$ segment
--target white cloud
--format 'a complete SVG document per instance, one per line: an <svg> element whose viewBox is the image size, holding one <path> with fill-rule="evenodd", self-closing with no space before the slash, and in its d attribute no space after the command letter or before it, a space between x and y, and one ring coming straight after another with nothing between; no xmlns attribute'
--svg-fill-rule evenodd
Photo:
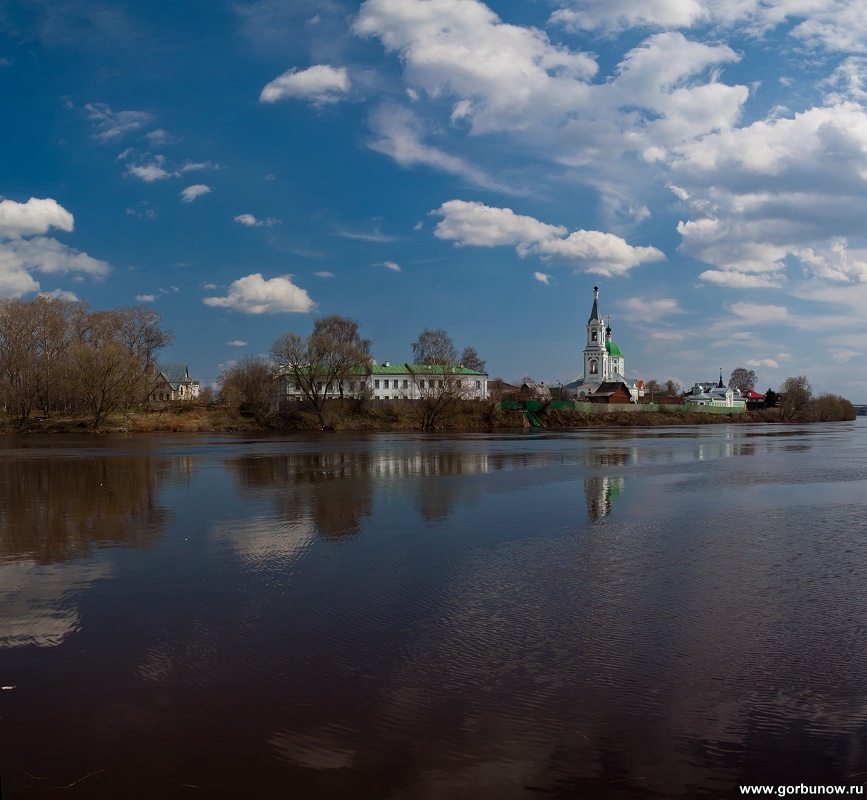
<svg viewBox="0 0 867 800"><path fill-rule="evenodd" d="M151 182L177 176L175 174L166 170L161 163L156 162L148 165L139 165L129 164L127 167L127 173L146 182Z"/></svg>
<svg viewBox="0 0 867 800"><path fill-rule="evenodd" d="M510 131L541 157L584 168L594 167L600 175L610 174L610 164L600 163L600 158L630 152L657 158L670 147L717 130L729 129L736 122L750 91L746 86L728 86L719 81L718 68L741 57L727 45L696 42L675 31L654 34L627 53L608 80L591 83L598 66L590 55L553 44L539 29L503 24L489 8L476 0L366 0L355 22L355 33L378 37L388 51L400 54L405 82L415 95L441 105L442 99L453 101L449 115L451 125L468 125L474 134ZM445 166L429 154L427 160L405 158L401 163L426 163L441 169ZM395 144L378 148L397 159L401 151ZM418 144L425 137L417 130L409 141Z"/></svg>
<svg viewBox="0 0 867 800"><path fill-rule="evenodd" d="M0 239L15 238L45 233L51 228L56 228L70 233L75 225L73 215L51 198L39 199L31 197L26 203L19 203L6 199L0 201Z"/></svg>
<svg viewBox="0 0 867 800"><path fill-rule="evenodd" d="M107 263L93 258L50 237L38 236L28 239L23 238L46 232L53 227L70 233L74 226L73 215L51 198L42 199L30 198L25 204L9 200L0 201L0 297L19 296L40 290L39 283L32 277L31 272L56 273L81 273L97 277L103 277L111 269Z"/></svg>
<svg viewBox="0 0 867 800"><path fill-rule="evenodd" d="M216 170L220 169L219 164L215 164L211 161L201 162L194 162L188 161L182 165L175 174L180 174L192 171L196 171L206 169L212 169Z"/></svg>
<svg viewBox="0 0 867 800"><path fill-rule="evenodd" d="M105 142L122 137L128 133L138 130L152 121L154 117L149 112L139 111L121 111L115 112L105 103L92 103L84 106L89 119L94 123L98 131L95 136L98 140Z"/></svg>
<svg viewBox="0 0 867 800"><path fill-rule="evenodd" d="M382 264L388 269L397 272L401 272L401 267L397 263L393 261L386 261Z"/></svg>
<svg viewBox="0 0 867 800"><path fill-rule="evenodd" d="M178 177L187 172L205 169L219 169L219 165L209 162L187 162L178 168L174 169L167 169L165 156L158 154L151 157L151 162L147 164L127 164L127 173L146 182L151 182Z"/></svg>
<svg viewBox="0 0 867 800"><path fill-rule="evenodd" d="M232 309L240 312L253 314L291 312L307 312L313 309L315 305L306 291L294 285L288 277L281 277L265 280L259 272L236 280L229 287L228 294L224 297L212 297L204 298L203 302L209 306Z"/></svg>
<svg viewBox="0 0 867 800"><path fill-rule="evenodd" d="M145 137L151 144L157 145L169 143L172 139L166 130L159 128L161 129L156 129L146 134Z"/></svg>
<svg viewBox="0 0 867 800"><path fill-rule="evenodd" d="M153 302L156 300L156 296L153 294L140 294L135 296L136 302Z"/></svg>
<svg viewBox="0 0 867 800"><path fill-rule="evenodd" d="M551 276L541 272L537 271L533 273L534 279L543 284L547 286L549 284Z"/></svg>
<svg viewBox="0 0 867 800"><path fill-rule="evenodd" d="M241 224L250 227L269 227L276 224L280 221L273 218L269 218L262 220L257 218L251 214L246 213L235 216L233 220Z"/></svg>
<svg viewBox="0 0 867 800"><path fill-rule="evenodd" d="M512 194L516 193L515 188L500 184L481 170L464 160L423 142L423 126L414 113L408 109L391 104L384 104L370 114L368 122L374 137L368 144L371 149L392 158L403 167L425 166L458 176L476 185Z"/></svg>
<svg viewBox="0 0 867 800"><path fill-rule="evenodd" d="M702 279L725 285L744 288L781 286L787 258L792 257L816 277L842 282L867 281L867 251L849 248L848 237L863 236L863 220L867 213L867 111L852 102L841 102L785 117L769 117L739 129L716 133L678 148L670 169L681 200L694 218L677 226L682 238L681 253L719 267L702 274Z"/></svg>
<svg viewBox="0 0 867 800"><path fill-rule="evenodd" d="M687 28L707 17L707 12L700 0L643 0L639 3L629 0L584 0L552 13L551 21L563 25L570 31L598 30L617 31L638 27Z"/></svg>
<svg viewBox="0 0 867 800"><path fill-rule="evenodd" d="M778 362L770 358L766 359L762 359L754 360L756 359L747 360L746 365L752 367L765 367L778 370L779 366Z"/></svg>
<svg viewBox="0 0 867 800"><path fill-rule="evenodd" d="M226 343L228 346L241 347L245 347L248 343L245 341L239 340L227 341Z"/></svg>
<svg viewBox="0 0 867 800"><path fill-rule="evenodd" d="M183 202L190 203L197 198L213 191L211 187L203 184L197 184L186 187L180 194Z"/></svg>
<svg viewBox="0 0 867 800"><path fill-rule="evenodd" d="M576 265L586 272L607 275L623 274L640 263L664 259L663 253L654 247L633 247L617 235L596 231L579 230L568 234L565 227L544 223L532 217L515 214L511 209L490 207L478 202L451 200L432 213L444 217L436 226L434 233L439 238L453 241L458 245L488 246L513 245L521 257L531 254L539 255L543 260Z"/></svg>
<svg viewBox="0 0 867 800"><path fill-rule="evenodd" d="M404 65L405 80L410 87L431 97L456 96L458 117L469 120L474 131L521 128L527 123L528 115L547 109L570 107L587 91L586 81L596 73L597 65L591 56L552 44L545 33L535 28L505 24L484 4L475 0L367 0L360 9L353 28L358 35L378 38L387 51L398 53Z"/></svg>
<svg viewBox="0 0 867 800"><path fill-rule="evenodd" d="M273 103L285 99L306 99L313 104L319 106L337 102L346 95L350 88L350 82L346 68L337 68L327 65L315 65L303 70L291 69L270 82L262 90L259 98L261 102Z"/></svg>
<svg viewBox="0 0 867 800"><path fill-rule="evenodd" d="M743 302L732 304L731 310L739 319L739 324L757 325L762 324L777 324L793 321L786 307L777 305L765 305Z"/></svg>
<svg viewBox="0 0 867 800"><path fill-rule="evenodd" d="M861 355L861 353L853 350L844 350L832 354L833 360L838 363L845 363L849 361L853 358Z"/></svg>
<svg viewBox="0 0 867 800"><path fill-rule="evenodd" d="M660 298L635 297L626 299L620 304L624 309L630 321L650 323L668 322L670 317L684 313L677 300L672 298Z"/></svg>
<svg viewBox="0 0 867 800"><path fill-rule="evenodd" d="M56 289L49 292L40 292L40 296L71 301L78 301L79 299L75 292L66 290Z"/></svg>
<svg viewBox="0 0 867 800"><path fill-rule="evenodd" d="M316 271L314 275L321 278L330 278L335 277L334 273L327 271Z"/></svg>

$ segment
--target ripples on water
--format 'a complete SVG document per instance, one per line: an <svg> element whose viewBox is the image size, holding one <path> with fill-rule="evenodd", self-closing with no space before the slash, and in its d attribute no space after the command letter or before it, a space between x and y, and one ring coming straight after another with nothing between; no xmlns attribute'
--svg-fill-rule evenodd
<svg viewBox="0 0 867 800"><path fill-rule="evenodd" d="M734 797L737 783L859 784L867 767L867 630L864 421L853 424L574 432L458 436L136 437L115 440L7 439L0 461L0 675L3 734L0 767L4 797L29 797L65 787L83 797L327 797L331 798Z"/></svg>

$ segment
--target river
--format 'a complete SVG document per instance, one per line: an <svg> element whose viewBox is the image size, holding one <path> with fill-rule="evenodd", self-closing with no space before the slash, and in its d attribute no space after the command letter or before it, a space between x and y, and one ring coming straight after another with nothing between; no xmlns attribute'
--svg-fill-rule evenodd
<svg viewBox="0 0 867 800"><path fill-rule="evenodd" d="M92 798L328 798L332 800L495 798L710 798L739 796L739 784L863 784L867 774L867 418L849 423L508 432L443 436L414 434L45 436L0 438L0 775L3 800L52 795Z"/></svg>

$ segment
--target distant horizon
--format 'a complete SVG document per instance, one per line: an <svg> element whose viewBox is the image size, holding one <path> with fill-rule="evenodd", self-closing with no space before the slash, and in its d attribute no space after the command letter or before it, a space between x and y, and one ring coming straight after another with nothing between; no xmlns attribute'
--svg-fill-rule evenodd
<svg viewBox="0 0 867 800"><path fill-rule="evenodd" d="M507 0L318 0L151 4L122 0L0 1L0 82L10 123L0 133L0 297L52 296L87 299L95 309L147 303L177 336L164 360L187 363L204 386L244 355L264 354L282 332L310 333L316 316L332 314L356 318L378 361L402 362L423 327L446 329L458 348L475 347L491 376L566 383L583 373L584 330L596 285L629 379L673 380L685 388L740 367L754 369L762 391L804 374L815 389L867 404L867 88L867 16L855 2L764 0L668 0L646 5L618 0L552 0L530 4Z"/></svg>

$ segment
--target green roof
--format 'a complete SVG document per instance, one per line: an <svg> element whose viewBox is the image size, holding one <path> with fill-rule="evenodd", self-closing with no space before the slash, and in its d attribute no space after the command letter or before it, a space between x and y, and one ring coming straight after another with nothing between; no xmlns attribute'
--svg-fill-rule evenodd
<svg viewBox="0 0 867 800"><path fill-rule="evenodd" d="M623 357L623 354L620 348L614 343L609 340L606 344L606 349L609 355L613 357Z"/></svg>
<svg viewBox="0 0 867 800"><path fill-rule="evenodd" d="M488 374L460 366L426 365L408 364L372 365L369 368L371 375L433 375L446 373L451 375L482 376Z"/></svg>
<svg viewBox="0 0 867 800"><path fill-rule="evenodd" d="M486 376L487 373L473 370L460 366L425 365L403 364L390 364L388 365L376 364L363 367L356 366L347 370L347 374L363 376L369 374L374 376L395 375L433 375L446 373L450 375L479 376ZM281 365L277 370L278 374L291 375L292 369Z"/></svg>

